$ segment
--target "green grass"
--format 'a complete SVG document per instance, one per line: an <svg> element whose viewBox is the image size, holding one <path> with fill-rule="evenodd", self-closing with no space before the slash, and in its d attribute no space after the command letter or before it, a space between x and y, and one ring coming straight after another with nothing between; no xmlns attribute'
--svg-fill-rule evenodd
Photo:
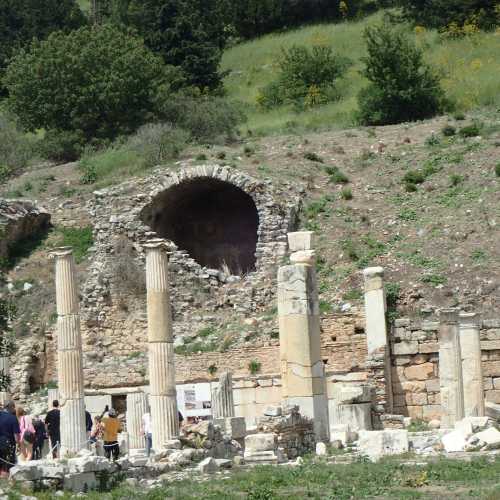
<svg viewBox="0 0 500 500"><path fill-rule="evenodd" d="M189 479L173 481L150 490L121 486L108 493L89 491L86 496L89 500L108 500L132 498L139 500L158 500L168 498L172 499L229 500L239 499L258 500L305 499L303 498L346 500L353 498L424 499L447 498L461 499L476 498L497 498L500 491L499 483L500 465L498 458L490 462L486 458L467 461L463 460L439 459L432 463L421 465L404 465L398 457L371 463L360 460L350 464L328 464L323 461L306 459L303 465L293 467L259 466L249 470L232 472L228 477L209 477L202 481ZM41 500L48 500L54 498L52 491L33 493ZM72 494L66 493L59 498L69 499Z"/></svg>
<svg viewBox="0 0 500 500"><path fill-rule="evenodd" d="M246 127L254 133L263 134L297 132L304 130L316 130L326 128L345 128L354 124L354 112L357 106L356 95L368 82L360 73L363 67L361 59L366 51L363 35L364 28L381 21L383 13L377 13L363 20L310 26L284 33L271 34L233 47L224 52L220 69L230 72L224 81L229 97L245 103L249 118ZM425 51L426 60L432 64L440 74L442 84L449 97L456 101L458 111L464 111L483 106L500 106L500 60L497 55L500 51L500 37L494 33L481 33L468 38L456 40L442 40L435 31L426 31L415 37L417 42ZM340 82L339 87L342 97L339 101L298 113L289 106L280 107L268 112L257 107L256 101L260 88L273 81L276 75L276 60L279 56L282 48L289 48L295 44L308 46L323 44L331 46L335 52L350 58L354 63Z"/></svg>
<svg viewBox="0 0 500 500"><path fill-rule="evenodd" d="M55 229L57 236L57 246L69 246L73 248L73 253L76 263L82 262L85 258L89 249L93 244L92 226L80 227L62 227L60 226Z"/></svg>

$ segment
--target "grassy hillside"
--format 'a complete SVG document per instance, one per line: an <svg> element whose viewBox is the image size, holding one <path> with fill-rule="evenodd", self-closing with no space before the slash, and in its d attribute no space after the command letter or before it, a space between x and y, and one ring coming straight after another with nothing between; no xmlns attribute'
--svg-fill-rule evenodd
<svg viewBox="0 0 500 500"><path fill-rule="evenodd" d="M229 97L245 102L249 116L247 127L253 133L263 134L322 129L327 127L344 128L353 124L353 114L357 106L356 94L368 82L360 73L363 67L361 59L365 54L363 31L365 27L382 21L382 14L378 13L361 21L311 26L282 34L273 34L233 47L225 52L222 61L222 69L229 72L225 82ZM256 104L259 89L273 80L276 74L276 61L283 47L287 48L295 45L329 45L337 52L350 58L354 63L339 86L343 96L339 101L306 112L296 113L290 108L281 108L269 112L258 108ZM444 40L434 31L419 30L415 36L418 44L425 49L426 59L439 70L443 85L449 96L456 101L459 110L466 111L477 106L500 105L500 57L500 33L481 33L459 40Z"/></svg>

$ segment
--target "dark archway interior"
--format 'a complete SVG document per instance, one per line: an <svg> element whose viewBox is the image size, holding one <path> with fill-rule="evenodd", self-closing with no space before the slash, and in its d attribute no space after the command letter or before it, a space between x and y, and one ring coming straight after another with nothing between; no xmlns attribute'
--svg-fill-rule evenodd
<svg viewBox="0 0 500 500"><path fill-rule="evenodd" d="M199 264L210 268L221 269L227 266L231 274L240 275L255 269L255 256L259 218L255 203L249 195L235 185L212 178L199 178L185 181L166 190L155 197L150 205L143 210L140 218L160 236L172 240L179 248L187 251Z"/></svg>

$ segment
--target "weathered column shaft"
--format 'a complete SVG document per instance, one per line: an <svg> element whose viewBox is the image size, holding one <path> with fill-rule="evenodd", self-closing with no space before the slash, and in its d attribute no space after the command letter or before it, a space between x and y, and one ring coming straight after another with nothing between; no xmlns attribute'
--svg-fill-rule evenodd
<svg viewBox="0 0 500 500"><path fill-rule="evenodd" d="M6 376L9 376L10 368L9 357L5 356L1 356L3 357L0 357L0 373L2 373ZM10 398L10 394L8 389L7 387L5 391L0 391L0 404L2 408L5 404Z"/></svg>
<svg viewBox="0 0 500 500"><path fill-rule="evenodd" d="M299 405L302 414L313 419L316 438L320 441L329 440L328 406L324 373L324 366L321 356L321 347L318 292L314 264L314 253L310 249L313 234L305 233L290 233L289 243L292 253L291 260L294 264L280 267L278 273L278 307L280 338L280 352L282 383L282 396L285 403Z"/></svg>
<svg viewBox="0 0 500 500"><path fill-rule="evenodd" d="M150 405L151 409L153 448L157 451L163 447L167 441L178 437L179 433L178 411L176 397L174 355L168 276L168 263L165 240L153 240L144 245L146 252L146 275L147 297L149 357Z"/></svg>
<svg viewBox="0 0 500 500"><path fill-rule="evenodd" d="M58 372L58 391L60 400L61 416L61 454L75 453L86 447L86 427L85 422L83 372L79 309L79 304L76 281L74 259L70 248L60 248L51 252L51 257L55 259L56 280L57 322Z"/></svg>
<svg viewBox="0 0 500 500"><path fill-rule="evenodd" d="M386 302L383 279L384 271L382 267L365 268L363 272L364 279L365 327L368 355L368 365L372 373L372 378L375 382L374 420L385 412L392 412L393 403L390 351L388 340L386 314ZM380 423L374 422L377 428Z"/></svg>
<svg viewBox="0 0 500 500"><path fill-rule="evenodd" d="M233 417L235 416L233 395L232 376L230 372L224 372L220 377L218 386L212 390L212 410L213 418L222 418Z"/></svg>
<svg viewBox="0 0 500 500"><path fill-rule="evenodd" d="M444 429L454 427L455 422L464 418L464 401L460 339L459 326L459 317L458 308L441 309L440 314L439 343L439 369L442 412L441 425Z"/></svg>
<svg viewBox="0 0 500 500"><path fill-rule="evenodd" d="M482 371L481 358L480 333L478 317L477 313L462 313L459 315L460 325L460 341L462 364L462 368L464 403L464 416L485 416L484 391L484 387Z"/></svg>
<svg viewBox="0 0 500 500"><path fill-rule="evenodd" d="M137 393L131 393L127 394L127 402L126 420L127 430L129 437L129 449L133 450L145 448L145 437L141 435L142 419L148 408L147 395L141 391Z"/></svg>

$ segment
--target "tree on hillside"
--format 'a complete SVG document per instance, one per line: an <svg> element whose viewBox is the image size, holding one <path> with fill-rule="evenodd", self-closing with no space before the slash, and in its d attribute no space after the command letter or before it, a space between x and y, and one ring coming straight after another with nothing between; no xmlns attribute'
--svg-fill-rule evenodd
<svg viewBox="0 0 500 500"><path fill-rule="evenodd" d="M43 39L54 31L61 30L68 31L82 26L86 21L75 0L0 0L0 79L8 63L9 58L13 56L18 49L24 46L34 38ZM0 86L0 96L5 90Z"/></svg>
<svg viewBox="0 0 500 500"><path fill-rule="evenodd" d="M121 134L128 134L147 121L153 109L158 88L167 84L167 70L161 58L145 47L143 41L111 25L83 27L68 34L60 32L51 34L46 41L35 41L27 50L21 50L8 67L4 80L9 92L8 106L19 118L21 124L28 130L43 128L51 134L59 134L68 142L78 142L82 144L93 139L112 139Z"/></svg>
<svg viewBox="0 0 500 500"><path fill-rule="evenodd" d="M136 28L149 48L163 57L165 63L181 68L186 78L187 84L201 89L217 90L221 85L221 76L219 72L219 66L226 38L222 13L219 8L219 0L130 0L125 16L124 22ZM120 2L124 0L114 0Z"/></svg>
<svg viewBox="0 0 500 500"><path fill-rule="evenodd" d="M423 119L433 116L442 111L446 104L445 97L438 78L423 60L423 52L400 29L392 28L388 23L380 26L369 27L365 31L365 37L367 44L368 55L364 60L366 66L364 72L370 83L366 88L362 89L358 97L359 107L359 118L362 123L368 125L377 125L390 124Z"/></svg>
<svg viewBox="0 0 500 500"><path fill-rule="evenodd" d="M440 28L455 23L461 26L467 21L473 21L483 28L492 28L499 23L500 8L498 0L398 0L399 5L403 8L403 12L407 18L416 24L432 28Z"/></svg>

